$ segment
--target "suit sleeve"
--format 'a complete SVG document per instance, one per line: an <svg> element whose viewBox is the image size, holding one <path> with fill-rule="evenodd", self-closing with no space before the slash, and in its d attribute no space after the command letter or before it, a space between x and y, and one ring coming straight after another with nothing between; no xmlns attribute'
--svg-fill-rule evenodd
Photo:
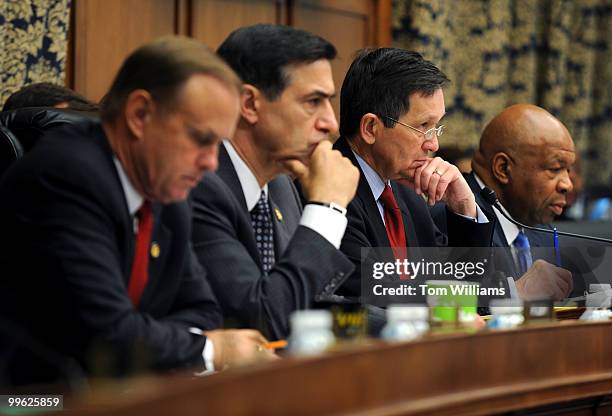
<svg viewBox="0 0 612 416"><path fill-rule="evenodd" d="M192 193L193 223L192 239L197 257L208 273L210 282L220 303L227 322L259 329L267 336L274 339L286 337L289 333L288 316L295 310L310 308L317 297L332 293L352 270L352 265L342 253L315 231L300 225L291 238L285 250L266 276L245 245L243 239L252 237L248 215L221 179L209 174Z"/></svg>
<svg viewBox="0 0 612 416"><path fill-rule="evenodd" d="M354 264L355 268L353 272L338 291L338 294L353 298L359 298L361 295L362 271L362 250L364 253L377 244L368 237L373 235L372 224L369 223L365 211L355 198L349 205L347 212L348 225L341 244L341 250L350 260Z"/></svg>
<svg viewBox="0 0 612 416"><path fill-rule="evenodd" d="M465 218L452 212L445 205L448 235L448 246L457 247L489 247L491 243L492 234L494 230L494 220L487 223L477 223L470 219Z"/></svg>

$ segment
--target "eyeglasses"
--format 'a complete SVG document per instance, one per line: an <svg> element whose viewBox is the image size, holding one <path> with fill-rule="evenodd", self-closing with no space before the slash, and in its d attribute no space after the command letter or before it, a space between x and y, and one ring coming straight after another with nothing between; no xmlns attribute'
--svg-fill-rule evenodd
<svg viewBox="0 0 612 416"><path fill-rule="evenodd" d="M387 116L382 116L394 122L409 128L420 133L424 135L426 141L433 140L434 136L439 137L443 135L445 129L445 125L441 125L436 128L432 128L424 132L418 129Z"/></svg>

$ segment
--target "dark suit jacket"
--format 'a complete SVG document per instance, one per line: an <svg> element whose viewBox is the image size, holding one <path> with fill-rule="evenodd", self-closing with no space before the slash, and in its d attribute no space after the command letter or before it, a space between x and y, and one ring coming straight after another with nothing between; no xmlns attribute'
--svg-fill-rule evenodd
<svg viewBox="0 0 612 416"><path fill-rule="evenodd" d="M493 223L479 224L448 211L448 234L443 234L435 225L425 201L411 189L395 181L391 181L391 186L402 214L406 236L407 247L433 247L440 246L469 247L484 247L488 246L493 227ZM348 207L347 214L349 222L342 244L341 249L355 264L357 269L344 286L341 293L351 296L358 296L360 292L360 279L361 249L371 247L389 247L389 242L385 226L370 187L346 139L342 137L336 141L334 147L353 162L360 170L360 178L356 195Z"/></svg>
<svg viewBox="0 0 612 416"><path fill-rule="evenodd" d="M465 174L466 181L475 195L476 201L486 215L490 218L495 218L495 214L492 206L484 200L480 194L481 189L480 188L473 173ZM553 245L553 239L548 235L529 230L524 230L532 247L549 247ZM500 223L496 221L492 242L494 247L507 247L508 245ZM548 226L540 225L539 227L544 227L549 228Z"/></svg>
<svg viewBox="0 0 612 416"><path fill-rule="evenodd" d="M465 174L466 180L475 196L476 202L491 222L495 222L494 232L490 244L491 247L497 248L494 253L495 269L504 272L507 276L520 277L520 270L514 259L510 250L502 250L502 248L509 248L507 241L502 228L494 213L492 205L486 202L480 194L481 189L473 173ZM553 246L553 240L552 235L537 232L530 230L524 230L527 236L531 247L535 249L532 252L534 259L542 258L548 261L554 261L554 256L549 255L553 253L548 253L538 248L549 247ZM432 215L437 225L443 230L445 229L445 221L446 213L442 206L436 205L432 210ZM542 225L538 227L548 227Z"/></svg>
<svg viewBox="0 0 612 416"><path fill-rule="evenodd" d="M271 338L283 338L289 334L288 320L290 313L296 310L309 308L317 298L332 294L353 269L351 262L338 250L318 233L299 224L302 208L297 192L290 179L284 175L277 177L268 184L274 226L275 254L276 262L268 275L264 274L242 188L236 172L224 146L220 147L219 168L216 174L207 174L191 195L194 219L192 241L200 263L208 270L210 282L228 321L241 326L259 328Z"/></svg>
<svg viewBox="0 0 612 416"><path fill-rule="evenodd" d="M135 243L133 221L128 211L124 193L113 160L111 150L100 123L85 122L56 130L5 175L0 186L0 228L3 234L0 244L2 275L0 279L0 314L29 333L49 350L74 359L90 372L92 360L107 360L107 353L126 361L132 352L136 361L145 362L160 370L203 364L202 355L205 337L191 334L189 328L212 329L220 326L222 321L217 302L191 250L189 241L191 222L188 204L182 203L163 206L154 203L154 228L152 240L159 244L161 254L156 258L150 257L149 278L138 309L134 308L127 293ZM33 345L21 346L12 361L21 383L52 379L51 371L45 363L26 355ZM106 353L92 357L93 351Z"/></svg>
<svg viewBox="0 0 612 416"><path fill-rule="evenodd" d="M590 283L596 283L600 281L606 281L607 277L594 276L592 272L600 262L605 257L603 247L609 247L610 244L587 241L577 238L559 236L561 263L562 267L572 272L574 288L569 297L581 296ZM495 251L495 267L516 279L521 276L518 266L515 262L500 224L496 223L491 246L501 249ZM532 248L533 260L542 259L552 264L556 263L553 238L551 234L526 229L525 232ZM473 173L466 174L466 179L476 197L476 201L489 218L494 218L495 216L492 206L485 201L480 195L480 188ZM437 209L436 221L440 221L442 210ZM550 225L541 224L535 227L551 229Z"/></svg>

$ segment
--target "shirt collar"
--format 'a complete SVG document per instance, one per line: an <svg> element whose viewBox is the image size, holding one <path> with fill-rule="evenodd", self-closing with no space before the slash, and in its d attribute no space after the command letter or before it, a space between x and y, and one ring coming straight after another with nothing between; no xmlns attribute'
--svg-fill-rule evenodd
<svg viewBox="0 0 612 416"><path fill-rule="evenodd" d="M113 157L113 161L117 170L122 187L124 192L125 198L127 202L128 210L131 216L135 215L142 205L144 199L136 190L129 179L122 166L119 160L115 157Z"/></svg>
<svg viewBox="0 0 612 416"><path fill-rule="evenodd" d="M262 190L263 190L267 198L268 190L268 185L266 184L262 187L260 187L254 174L236 151L230 141L224 139L223 144L227 151L235 170L241 185L248 211L252 210L260 199Z"/></svg>
<svg viewBox="0 0 612 416"><path fill-rule="evenodd" d="M383 192L386 185L390 184L389 181L385 182L372 167L370 167L368 163L356 153L352 150L360 167L369 186L376 201L378 201Z"/></svg>
<svg viewBox="0 0 612 416"><path fill-rule="evenodd" d="M508 246L511 246L518 235L520 231L518 227L507 219L495 206L492 206L495 214L499 222L507 242ZM485 185L481 178L474 172L473 173L475 178L481 190ZM501 201L500 206L506 214L512 218L512 217L508 212L501 204Z"/></svg>

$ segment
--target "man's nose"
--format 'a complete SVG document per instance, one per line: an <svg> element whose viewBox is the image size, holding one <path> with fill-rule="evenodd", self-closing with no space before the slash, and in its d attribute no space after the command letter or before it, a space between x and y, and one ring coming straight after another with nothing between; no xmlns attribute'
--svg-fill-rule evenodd
<svg viewBox="0 0 612 416"><path fill-rule="evenodd" d="M428 152L426 151L434 152L438 151L439 147L438 137L435 133L431 140L425 140L422 146L423 151Z"/></svg>
<svg viewBox="0 0 612 416"><path fill-rule="evenodd" d="M215 145L205 149L203 149L197 159L197 166L200 171L208 172L212 171L216 171L218 167L218 149L219 145Z"/></svg>
<svg viewBox="0 0 612 416"><path fill-rule="evenodd" d="M329 135L338 132L338 123L330 100L326 100L324 105L325 107L322 111L319 117L317 118L315 126L317 130L324 132Z"/></svg>
<svg viewBox="0 0 612 416"><path fill-rule="evenodd" d="M558 181L557 188L557 190L561 193L565 193L570 192L573 188L573 184L570 178L568 170L564 171L562 178Z"/></svg>

